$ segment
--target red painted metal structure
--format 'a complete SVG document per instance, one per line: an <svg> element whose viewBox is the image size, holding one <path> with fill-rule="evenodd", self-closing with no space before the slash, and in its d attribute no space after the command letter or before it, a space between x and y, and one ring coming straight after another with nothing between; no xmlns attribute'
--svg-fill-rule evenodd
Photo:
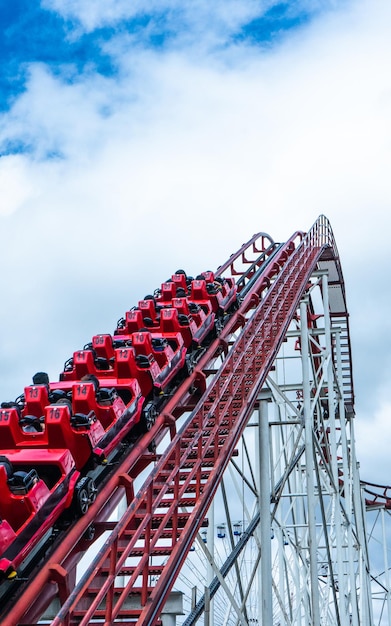
<svg viewBox="0 0 391 626"><path fill-rule="evenodd" d="M67 532L46 563L25 587L1 620L3 626L36 623L51 601L56 600L59 607L52 625L129 623L141 625L159 624L161 612L183 563L202 524L220 481L254 407L260 390L277 354L314 270L332 265L335 271L329 282L341 297L331 301L331 318L345 329L346 357L343 363L347 409L354 404L348 326L342 275L330 225L322 215L308 233L297 232L284 244L278 247L265 233L257 233L215 273L235 277L242 295L239 308L224 327L219 337L214 340L193 371L168 402L152 429L135 446L100 493L84 517ZM84 533L93 523L97 535L108 530L109 535L79 582L75 585L75 567L90 543ZM108 521L109 515L125 493L128 506L118 523ZM159 443L168 432L171 440L163 454L158 456L149 451L152 441ZM149 472L143 486L135 494L134 481L144 470ZM177 431L178 418L185 413L190 414ZM118 582L121 575L126 581L121 587Z"/></svg>

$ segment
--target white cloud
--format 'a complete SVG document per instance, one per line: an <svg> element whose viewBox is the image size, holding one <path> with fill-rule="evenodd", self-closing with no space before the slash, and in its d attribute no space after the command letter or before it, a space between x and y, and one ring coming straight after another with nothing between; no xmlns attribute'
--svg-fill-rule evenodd
<svg viewBox="0 0 391 626"><path fill-rule="evenodd" d="M202 24L204 28L210 28L212 21L213 27L225 30L235 29L258 15L277 3L276 0L266 0L261 4L255 0L216 0L212 3L202 0L193 0L189 3L184 3L177 0L150 0L146 2L141 0L136 0L130 3L126 0L102 0L98 3L93 3L88 0L43 0L41 4L45 8L57 12L66 19L77 20L85 31L90 32L94 29L117 24L120 20L136 18L147 16L157 17L166 14L169 19L174 17L179 25L187 25L190 29Z"/></svg>
<svg viewBox="0 0 391 626"><path fill-rule="evenodd" d="M101 145L105 127L102 121L110 111L111 98L115 95L115 88L110 80L96 75L85 75L84 79L70 83L53 75L44 64L31 64L26 91L19 96L9 113L3 114L3 123L0 135L0 140L6 148L14 143L18 145L27 145L36 159L44 160L48 157L64 156L69 160L75 158L85 158L90 151ZM72 74L72 68L65 68L65 79ZM87 154L82 154L80 150L81 145Z"/></svg>
<svg viewBox="0 0 391 626"><path fill-rule="evenodd" d="M0 216L6 216L11 214L23 205L26 199L35 195L35 185L31 169L31 164L25 156L19 155L11 155L0 159L0 190L2 201L0 207Z"/></svg>
<svg viewBox="0 0 391 626"><path fill-rule="evenodd" d="M376 484L385 485L391 484L391 463L389 445L391 438L391 405L389 401L384 398L383 399L372 414L366 416L366 419L359 419L355 421L356 444L356 452L361 468L361 476L365 481Z"/></svg>

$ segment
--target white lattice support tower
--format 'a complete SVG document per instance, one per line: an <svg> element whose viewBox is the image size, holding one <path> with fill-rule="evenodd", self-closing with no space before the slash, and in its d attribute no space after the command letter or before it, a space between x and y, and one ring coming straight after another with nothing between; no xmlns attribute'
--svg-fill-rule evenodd
<svg viewBox="0 0 391 626"><path fill-rule="evenodd" d="M368 548L371 567L371 589L373 612L372 622L374 626L391 626L391 575L390 571L391 563L391 514L389 497L390 487L378 485L364 484L367 506L366 516L368 541ZM375 489L379 497L377 502L372 500Z"/></svg>
<svg viewBox="0 0 391 626"><path fill-rule="evenodd" d="M318 271L311 277L311 283L287 332L286 337L238 448L238 454L231 462L214 502L214 515L217 527L224 528L224 538L215 540L214 557L208 552L208 560L216 575L209 591L214 598L214 624L260 624L278 626L358 626L373 624L371 590L362 493L355 454L352 412L345 411L341 357L341 336L344 332L328 314L328 279L326 271ZM201 614L186 617L183 624L205 623ZM241 525L240 536L235 538L232 530L238 517ZM194 571L198 552L206 552L197 548L189 557Z"/></svg>
<svg viewBox="0 0 391 626"><path fill-rule="evenodd" d="M351 444L353 433L351 419L345 415L342 386L338 378L342 370L335 361L335 355L338 362L338 327L331 326L328 314L327 275L320 272L313 277L314 282L307 299L301 303L295 347L301 361L302 385L287 380L287 359L294 361L293 351L289 347L291 340L295 340L295 331L291 329L283 354L278 357L275 371L269 378L269 384L275 398L275 415L272 430L273 481L275 488L272 521L279 529L277 536L284 539L276 551L275 586L280 591L275 600L275 620L291 624L323 624L360 625L364 616L368 617L368 566L361 498L352 498L353 485L359 480L354 448Z"/></svg>

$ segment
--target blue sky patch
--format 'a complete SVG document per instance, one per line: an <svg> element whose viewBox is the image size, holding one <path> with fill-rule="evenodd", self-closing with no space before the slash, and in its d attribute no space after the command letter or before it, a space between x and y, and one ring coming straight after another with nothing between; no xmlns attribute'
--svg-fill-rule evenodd
<svg viewBox="0 0 391 626"><path fill-rule="evenodd" d="M71 26L55 13L43 10L27 0L14 0L1 9L2 28L0 40L0 56L2 67L2 71L0 75L0 109L4 111L9 107L15 97L22 92L25 86L28 65L37 62L46 64L55 74L61 72L61 66L72 64L81 74L87 66L104 75L112 75L115 70L110 57L103 52L101 46L102 40L107 40L113 33L112 29L102 29L90 34L86 34L74 39L69 36Z"/></svg>
<svg viewBox="0 0 391 626"><path fill-rule="evenodd" d="M306 10L299 11L293 7L291 3L283 2L276 5L270 9L262 16L253 20L244 26L240 33L238 33L233 39L238 42L247 42L253 44L271 44L276 43L283 36L289 33L294 29L302 26L309 22L314 15L314 12L310 12Z"/></svg>

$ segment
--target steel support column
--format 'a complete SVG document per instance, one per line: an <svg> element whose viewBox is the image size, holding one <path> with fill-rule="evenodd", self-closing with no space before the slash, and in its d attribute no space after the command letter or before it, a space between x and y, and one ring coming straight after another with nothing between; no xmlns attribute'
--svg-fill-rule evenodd
<svg viewBox="0 0 391 626"><path fill-rule="evenodd" d="M259 478L259 502L261 535L261 608L262 624L272 624L273 617L272 596L272 585L271 530L270 503L270 448L269 433L268 402L265 400L260 400L258 412L259 456L260 459L259 466L260 473Z"/></svg>
<svg viewBox="0 0 391 626"><path fill-rule="evenodd" d="M313 433L313 414L311 410L309 357L308 350L309 340L307 322L307 301L302 301L300 305L301 341L303 356L302 360L303 376L303 397L305 440L306 477L308 506L307 508L308 516L308 533L309 565L311 605L311 612L310 616L311 622L311 626L320 626L320 604L319 600L318 579L317 542L315 510L316 510L314 473L315 467Z"/></svg>

